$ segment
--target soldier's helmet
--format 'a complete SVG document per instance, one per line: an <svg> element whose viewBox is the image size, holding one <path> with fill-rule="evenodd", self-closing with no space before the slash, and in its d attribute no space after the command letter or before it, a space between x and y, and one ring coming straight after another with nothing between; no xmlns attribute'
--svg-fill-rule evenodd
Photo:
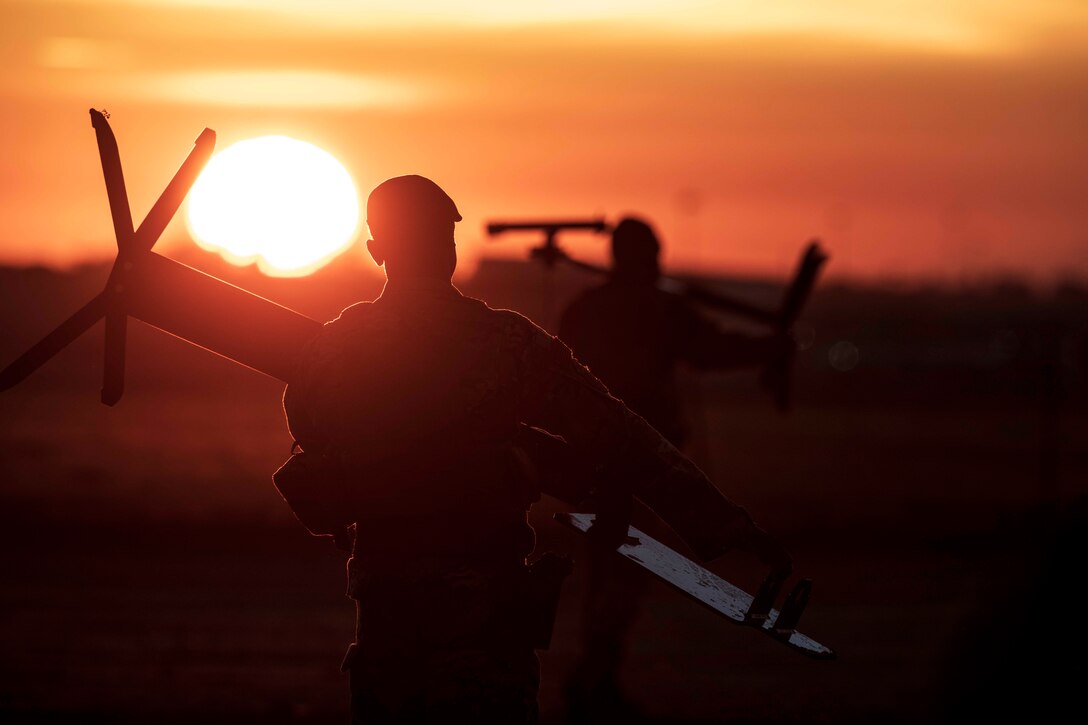
<svg viewBox="0 0 1088 725"><path fill-rule="evenodd" d="M423 225L438 224L444 225L463 220L454 202L444 190L431 180L419 175L403 175L386 180L373 189L367 201L367 223L371 230Z"/></svg>

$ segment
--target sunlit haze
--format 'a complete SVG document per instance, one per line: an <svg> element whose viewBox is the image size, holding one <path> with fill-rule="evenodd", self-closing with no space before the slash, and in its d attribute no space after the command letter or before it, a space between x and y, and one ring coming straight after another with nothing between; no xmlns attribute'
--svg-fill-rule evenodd
<svg viewBox="0 0 1088 725"><path fill-rule="evenodd" d="M268 274L279 276L306 274L335 256L353 241L359 222L358 194L349 174L334 157L312 144L281 136L267 136L238 142L213 157L189 193L187 220L195 241L202 247L217 252L235 264L255 263Z"/></svg>
<svg viewBox="0 0 1088 725"><path fill-rule="evenodd" d="M8 111L0 117L0 262L62 264L112 257L114 244L87 107L107 108L119 142L135 217L148 208L201 129L214 128L221 146L268 134L304 139L332 153L355 179L361 199L382 180L402 174L424 174L449 190L465 218L456 231L464 274L483 256L525 257L533 235L487 238L487 221L527 218L645 215L661 232L666 269L781 275L789 271L805 241L819 236L833 256L828 278L968 280L1014 276L1045 282L1088 276L1082 197L1088 181L1088 4L1071 0L768 1L600 0L523 4L483 0L471 3L254 0L0 0L4 19L0 95ZM569 237L563 245L587 262L606 259L603 238ZM166 252L191 243L182 222L173 223L158 247Z"/></svg>

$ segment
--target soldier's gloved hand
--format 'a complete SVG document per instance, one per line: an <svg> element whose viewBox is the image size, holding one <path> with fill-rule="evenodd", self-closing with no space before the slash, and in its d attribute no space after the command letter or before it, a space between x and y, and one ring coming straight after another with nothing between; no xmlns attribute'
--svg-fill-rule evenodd
<svg viewBox="0 0 1088 725"><path fill-rule="evenodd" d="M595 513L593 523L586 533L594 542L608 549L615 549L628 542L628 533L633 511L634 502L631 494L604 489L597 491L591 503L591 508Z"/></svg>
<svg viewBox="0 0 1088 725"><path fill-rule="evenodd" d="M764 530L753 524L740 543L741 547L753 554L769 567L778 575L783 578L789 575L792 570L792 557L781 544Z"/></svg>
<svg viewBox="0 0 1088 725"><path fill-rule="evenodd" d="M595 543L607 549L615 549L626 543L631 543L628 536L629 524L629 519L612 512L606 513L597 513L592 524L586 533Z"/></svg>
<svg viewBox="0 0 1088 725"><path fill-rule="evenodd" d="M333 535L333 539L335 544L338 549L349 553L353 551L355 534L354 530L352 526L346 526L338 529Z"/></svg>

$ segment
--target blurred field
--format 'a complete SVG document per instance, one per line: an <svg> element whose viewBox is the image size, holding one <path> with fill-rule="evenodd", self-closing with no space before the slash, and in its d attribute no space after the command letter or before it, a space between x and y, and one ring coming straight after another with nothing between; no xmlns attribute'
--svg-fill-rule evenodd
<svg viewBox="0 0 1088 725"><path fill-rule="evenodd" d="M1046 572L1060 525L1076 526L1088 477L1088 418L1085 403L1085 293L1074 287L1043 295L1009 286L959 291L831 288L819 292L806 319L814 340L798 361L795 410L782 416L755 387L753 373L685 378L697 432L693 454L721 487L791 547L799 574L815 579L813 599L800 628L839 651L837 662L814 662L720 620L659 585L652 586L635 631L624 683L650 722L935 722L987 684L985 658L1002 655L1017 673L1015 618L999 619L991 639L1007 644L991 656L972 634ZM0 400L3 579L0 588L0 715L4 722L344 722L347 683L337 666L351 635L352 609L343 592L343 554L304 533L271 486L271 472L289 455L278 384L134 322L130 331L128 388L115 409L98 405L101 331L96 329ZM65 276L13 270L3 272L3 365L97 290L105 271L91 269ZM376 292L374 278L347 287L348 272L329 270L325 279L274 283L243 276L233 280L314 316L327 318L343 305ZM487 265L463 290L545 321L537 270L515 265ZM577 601L585 576L578 568L567 586L553 649L543 653L545 721L561 722L561 677L576 652ZM542 549L580 553L580 540L549 520L556 503L547 498L533 511ZM728 555L714 569L752 586L760 574L744 557ZM774 302L778 289L774 282L719 281L735 291ZM836 370L832 346L845 340L859 351L855 368ZM556 279L554 304L591 279L570 275ZM1047 657L1030 659L1035 672L1049 673ZM1056 590L1077 603L1075 581ZM1061 693L1024 687L1024 696Z"/></svg>

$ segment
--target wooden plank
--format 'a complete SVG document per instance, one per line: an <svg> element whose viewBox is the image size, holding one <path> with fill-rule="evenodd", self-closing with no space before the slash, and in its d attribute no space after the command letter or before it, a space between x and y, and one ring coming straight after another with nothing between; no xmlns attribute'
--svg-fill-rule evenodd
<svg viewBox="0 0 1088 725"><path fill-rule="evenodd" d="M769 615L759 626L749 623L745 616L754 600L752 595L654 539L635 527L629 527L629 542L618 547L617 554L633 562L669 585L735 624L747 626L763 633L803 655L818 659L832 659L836 656L831 649L797 631L781 633L775 632L774 623L780 613L772 608ZM585 534L594 521L594 514L558 512L554 516L555 520Z"/></svg>

